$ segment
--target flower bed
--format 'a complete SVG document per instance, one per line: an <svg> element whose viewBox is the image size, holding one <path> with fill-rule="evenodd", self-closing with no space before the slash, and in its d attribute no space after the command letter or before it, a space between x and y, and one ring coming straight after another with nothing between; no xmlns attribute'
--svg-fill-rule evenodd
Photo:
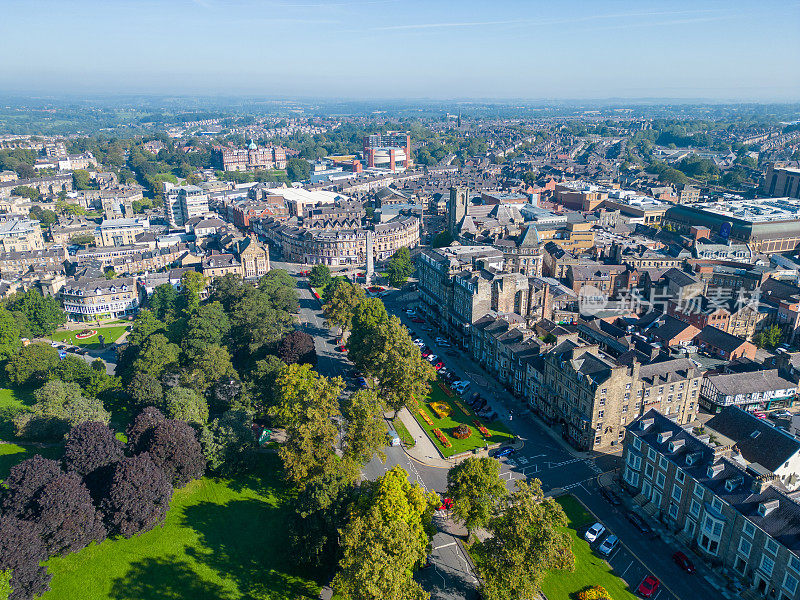
<svg viewBox="0 0 800 600"><path fill-rule="evenodd" d="M577 600L611 600L611 597L607 590L601 586L595 585L580 591L577 595Z"/></svg>
<svg viewBox="0 0 800 600"><path fill-rule="evenodd" d="M442 431L438 428L433 428L433 432L445 448L450 448L452 445Z"/></svg>
<svg viewBox="0 0 800 600"><path fill-rule="evenodd" d="M483 437L488 439L491 435L491 434L488 429L484 426L483 426L481 422L474 418L473 423L475 426L483 436Z"/></svg>
<svg viewBox="0 0 800 600"><path fill-rule="evenodd" d="M80 332L75 334L75 339L79 339L80 340L89 338L97 334L97 330L83 330Z"/></svg>
<svg viewBox="0 0 800 600"><path fill-rule="evenodd" d="M454 392L445 384L441 381L438 381L438 384L441 389L448 397L452 397L454 396Z"/></svg>
<svg viewBox="0 0 800 600"><path fill-rule="evenodd" d="M447 403L443 402L434 402L430 404L430 408L439 419L444 419L452 414L452 409Z"/></svg>
<svg viewBox="0 0 800 600"><path fill-rule="evenodd" d="M434 422L432 420L424 410L424 409L420 408L418 412L422 417L427 424L432 427L434 426Z"/></svg>
<svg viewBox="0 0 800 600"><path fill-rule="evenodd" d="M466 439L471 436L472 432L471 428L467 424L462 424L453 429L451 436L457 439L461 440Z"/></svg>
<svg viewBox="0 0 800 600"><path fill-rule="evenodd" d="M467 410L459 400L455 399L453 401L458 408L465 414L470 414Z"/></svg>

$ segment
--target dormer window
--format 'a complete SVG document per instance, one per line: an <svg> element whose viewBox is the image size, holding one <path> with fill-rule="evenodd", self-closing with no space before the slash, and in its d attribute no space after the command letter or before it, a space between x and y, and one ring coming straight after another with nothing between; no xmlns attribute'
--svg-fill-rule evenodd
<svg viewBox="0 0 800 600"><path fill-rule="evenodd" d="M728 479L725 483L725 487L726 491L731 492L743 483L743 476L733 477Z"/></svg>
<svg viewBox="0 0 800 600"><path fill-rule="evenodd" d="M665 432L660 432L658 435L658 442L662 444L664 443L671 437L672 433L668 431L663 431Z"/></svg>
<svg viewBox="0 0 800 600"><path fill-rule="evenodd" d="M688 454L686 457L686 462L687 466L691 466L695 464L701 459L702 455L699 451L694 453Z"/></svg>
<svg viewBox="0 0 800 600"><path fill-rule="evenodd" d="M673 453L680 449L684 446L685 442L682 438L677 440L673 440L669 442L668 448L670 453Z"/></svg>
<svg viewBox="0 0 800 600"><path fill-rule="evenodd" d="M642 431L644 431L654 424L654 419L650 418L646 418L648 419L643 419L639 422L639 426Z"/></svg>
<svg viewBox="0 0 800 600"><path fill-rule="evenodd" d="M708 478L712 479L718 475L722 472L724 468L722 464L710 465L707 471Z"/></svg>
<svg viewBox="0 0 800 600"><path fill-rule="evenodd" d="M758 511L761 516L764 517L768 515L772 512L779 507L779 500L769 500L759 504Z"/></svg>

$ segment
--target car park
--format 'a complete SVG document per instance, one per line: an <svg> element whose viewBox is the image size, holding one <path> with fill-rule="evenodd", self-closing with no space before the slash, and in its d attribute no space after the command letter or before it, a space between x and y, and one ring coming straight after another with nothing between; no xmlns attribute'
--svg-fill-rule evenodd
<svg viewBox="0 0 800 600"><path fill-rule="evenodd" d="M424 358L432 364L437 361L438 357L438 355L434 354L430 354Z"/></svg>
<svg viewBox="0 0 800 600"><path fill-rule="evenodd" d="M441 370L444 366L444 364L440 361L433 365L434 367L437 371Z"/></svg>
<svg viewBox="0 0 800 600"><path fill-rule="evenodd" d="M660 581L652 575L647 575L640 584L637 590L638 594L645 598L651 598L656 594L660 586Z"/></svg>
<svg viewBox="0 0 800 600"><path fill-rule="evenodd" d="M593 525L586 531L584 535L584 539L591 544L597 540L602 536L606 529L599 521Z"/></svg>
<svg viewBox="0 0 800 600"><path fill-rule="evenodd" d="M619 544L619 539L614 534L607 536L597 549L600 554L607 557L610 556Z"/></svg>
<svg viewBox="0 0 800 600"><path fill-rule="evenodd" d="M644 535L648 535L652 533L652 529L647 524L642 517L635 513L630 511L626 513L626 517L634 526L638 530Z"/></svg>
<svg viewBox="0 0 800 600"><path fill-rule="evenodd" d="M498 418L498 414L495 412L490 412L485 418L486 421L496 421Z"/></svg>
<svg viewBox="0 0 800 600"><path fill-rule="evenodd" d="M425 347L422 348L421 356L424 358L426 358L431 355L431 353L429 349Z"/></svg>
<svg viewBox="0 0 800 600"><path fill-rule="evenodd" d="M696 569L692 561L688 558L686 554L680 551L677 551L672 556L673 560L681 569L690 574L694 573Z"/></svg>
<svg viewBox="0 0 800 600"><path fill-rule="evenodd" d="M424 320L418 317L413 317L412 319L411 317L411 322L419 324L426 322Z"/></svg>
<svg viewBox="0 0 800 600"><path fill-rule="evenodd" d="M601 487L600 492L604 499L614 506L620 506L621 502L620 498L611 490L605 487Z"/></svg>

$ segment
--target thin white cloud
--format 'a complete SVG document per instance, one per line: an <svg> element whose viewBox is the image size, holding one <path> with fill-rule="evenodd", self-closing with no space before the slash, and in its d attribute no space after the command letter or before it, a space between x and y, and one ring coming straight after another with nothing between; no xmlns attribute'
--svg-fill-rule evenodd
<svg viewBox="0 0 800 600"><path fill-rule="evenodd" d="M633 19L641 17L655 17L675 15L689 15L713 13L719 12L715 9L699 9L695 10L671 11L629 11L629 12L566 18L560 19L523 19L456 22L422 23L417 23L375 27L374 30L385 31L422 30L460 28L507 25L521 26L540 25L551 25L613 19ZM653 24L670 24L670 22L663 21Z"/></svg>

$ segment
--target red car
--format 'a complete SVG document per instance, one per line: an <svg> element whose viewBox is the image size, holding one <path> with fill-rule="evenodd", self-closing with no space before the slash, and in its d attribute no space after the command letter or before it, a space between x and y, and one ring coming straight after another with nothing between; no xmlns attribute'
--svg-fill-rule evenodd
<svg viewBox="0 0 800 600"><path fill-rule="evenodd" d="M639 586L637 591L642 597L647 598L651 598L658 590L660 586L660 581L652 575L648 575L644 579Z"/></svg>
<svg viewBox="0 0 800 600"><path fill-rule="evenodd" d="M423 319L416 317L411 319L411 322L421 324L425 322Z"/></svg>
<svg viewBox="0 0 800 600"><path fill-rule="evenodd" d="M444 367L444 363L442 362L438 362L434 365L433 365L436 370L438 371Z"/></svg>
<svg viewBox="0 0 800 600"><path fill-rule="evenodd" d="M310 273L310 271L306 271L308 270L304 271L300 271L299 274L300 276L304 277L309 275Z"/></svg>
<svg viewBox="0 0 800 600"><path fill-rule="evenodd" d="M753 411L753 415L760 419L766 419L767 417L766 413L759 411Z"/></svg>
<svg viewBox="0 0 800 600"><path fill-rule="evenodd" d="M422 357L425 358L431 354L430 350L426 350L423 350L421 354Z"/></svg>
<svg viewBox="0 0 800 600"><path fill-rule="evenodd" d="M343 345L339 345L336 349L340 352L347 352L347 348Z"/></svg>
<svg viewBox="0 0 800 600"><path fill-rule="evenodd" d="M688 573L691 574L695 572L695 567L691 560L682 552L678 551L679 552L674 553L672 557L675 563L682 569Z"/></svg>

